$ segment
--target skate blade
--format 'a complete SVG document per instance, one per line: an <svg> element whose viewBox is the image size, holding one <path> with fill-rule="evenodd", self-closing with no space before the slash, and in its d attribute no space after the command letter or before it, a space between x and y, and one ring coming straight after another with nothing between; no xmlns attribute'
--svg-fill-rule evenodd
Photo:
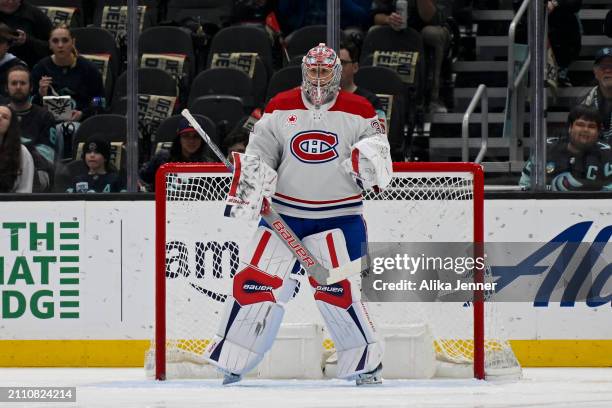
<svg viewBox="0 0 612 408"><path fill-rule="evenodd" d="M366 378L360 378L356 379L356 385L358 386L362 386L375 385L382 384L382 378L380 377L370 377Z"/></svg>
<svg viewBox="0 0 612 408"><path fill-rule="evenodd" d="M382 363L377 368L371 372L358 375L355 381L357 386L362 386L382 384Z"/></svg>
<svg viewBox="0 0 612 408"><path fill-rule="evenodd" d="M233 374L229 373L231 374L225 374L223 380L222 385L228 385L239 382L242 378L242 376L241 375Z"/></svg>

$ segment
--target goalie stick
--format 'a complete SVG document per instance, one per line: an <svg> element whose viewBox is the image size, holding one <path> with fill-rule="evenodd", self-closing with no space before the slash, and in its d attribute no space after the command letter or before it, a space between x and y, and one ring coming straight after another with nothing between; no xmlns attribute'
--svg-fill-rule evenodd
<svg viewBox="0 0 612 408"><path fill-rule="evenodd" d="M369 263L365 262L366 268L362 268L362 261L365 261L364 257L355 260L341 267L329 269L325 268L307 248L280 216L264 198L262 217L268 224L274 232L295 256L299 263L304 268L308 275L313 277L318 282L324 284L331 284L336 283L351 276L359 274L366 270ZM207 144L223 164L233 173L234 167L210 138L187 109L183 109L181 113Z"/></svg>

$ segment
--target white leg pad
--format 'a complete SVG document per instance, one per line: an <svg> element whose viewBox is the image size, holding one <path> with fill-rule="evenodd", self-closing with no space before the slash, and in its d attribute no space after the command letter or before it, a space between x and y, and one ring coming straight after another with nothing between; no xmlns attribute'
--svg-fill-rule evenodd
<svg viewBox="0 0 612 408"><path fill-rule="evenodd" d="M231 297L227 302L232 305L226 312L221 326L224 330L216 335L214 341L208 346L205 356L212 364L227 372L235 374L243 374L251 370L263 359L265 352L271 348L280 326L284 312L284 306L271 302L265 302L242 306Z"/></svg>
<svg viewBox="0 0 612 408"><path fill-rule="evenodd" d="M364 305L360 302L354 302L346 310L323 301L317 300L317 305L326 323L328 330L336 348L338 362L336 377L341 378L352 378L358 374L370 372L380 364L382 360L384 349L375 329L368 315Z"/></svg>
<svg viewBox="0 0 612 408"><path fill-rule="evenodd" d="M251 244L251 248L242 259L247 262L244 268L234 276L232 295L227 298L224 314L215 337L206 350L205 357L210 363L229 373L242 375L254 368L263 358L265 353L271 348L280 326L284 313L284 305L293 295L298 281L290 276L296 262L293 255L276 236L267 228L259 227Z"/></svg>
<svg viewBox="0 0 612 408"><path fill-rule="evenodd" d="M331 338L334 342L337 353L338 361L337 378L352 378L359 374L373 371L381 363L384 350L365 306L360 300L360 277L354 277L331 285L317 285L311 280L317 306L325 322ZM350 260L346 247L345 239L341 230L336 229L309 236L304 239L305 246L314 253L326 267L338 267Z"/></svg>

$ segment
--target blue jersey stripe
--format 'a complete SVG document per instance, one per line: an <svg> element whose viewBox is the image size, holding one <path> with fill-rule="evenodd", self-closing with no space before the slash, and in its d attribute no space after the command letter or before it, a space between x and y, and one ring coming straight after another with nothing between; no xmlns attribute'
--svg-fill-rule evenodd
<svg viewBox="0 0 612 408"><path fill-rule="evenodd" d="M362 206L362 201L358 202L331 206L320 207L316 208L299 206L294 204L290 204L283 201L278 200L272 197L272 202L277 204L296 209L300 210L309 211L325 211L339 209Z"/></svg>

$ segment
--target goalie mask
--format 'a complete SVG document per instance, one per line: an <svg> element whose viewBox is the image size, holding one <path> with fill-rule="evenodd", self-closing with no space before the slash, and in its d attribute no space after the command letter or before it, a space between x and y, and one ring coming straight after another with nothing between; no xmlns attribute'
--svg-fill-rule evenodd
<svg viewBox="0 0 612 408"><path fill-rule="evenodd" d="M333 99L339 89L342 69L340 61L335 51L321 42L319 45L309 50L302 60L302 91L308 100L317 108Z"/></svg>

